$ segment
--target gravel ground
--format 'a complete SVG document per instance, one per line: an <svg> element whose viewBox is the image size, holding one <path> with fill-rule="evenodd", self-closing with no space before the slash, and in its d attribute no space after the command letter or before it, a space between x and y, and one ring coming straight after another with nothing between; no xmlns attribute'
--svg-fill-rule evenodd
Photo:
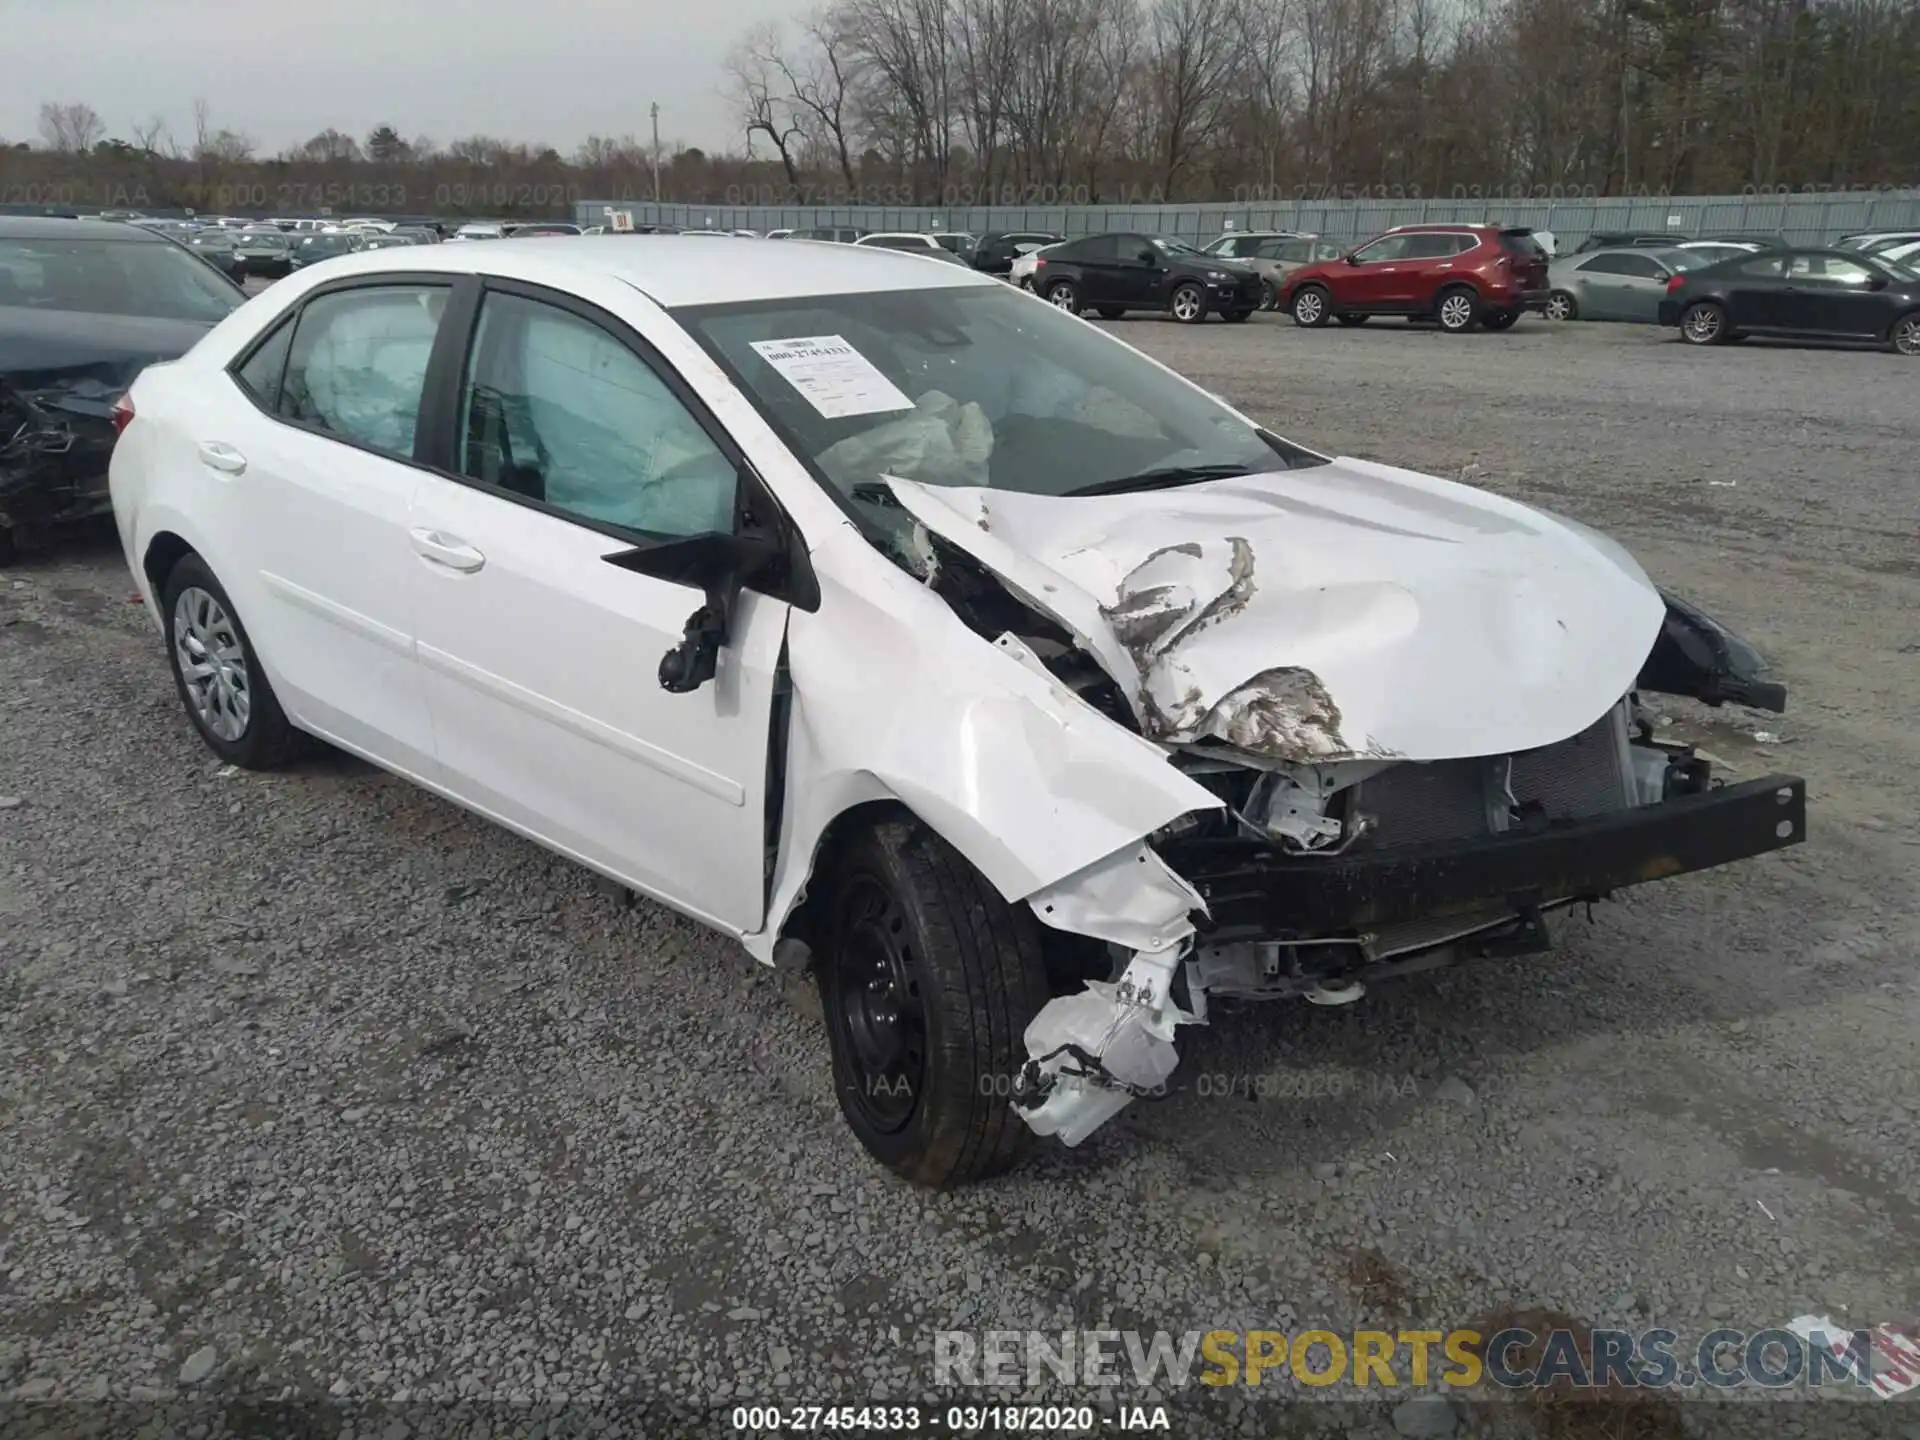
<svg viewBox="0 0 1920 1440"><path fill-rule="evenodd" d="M812 992L656 906L625 903L584 872L371 768L335 755L279 777L222 772L192 735L116 549L95 537L0 575L0 1382L17 1397L324 1396L354 1400L904 1401L927 1393L935 1329L1447 1326L1517 1306L1604 1324L1763 1328L1810 1309L1864 1324L1920 1313L1920 878L1920 672L1917 367L1888 355L1762 346L1697 354L1644 329L1577 325L1453 339L1392 323L1313 333L1263 315L1245 327L1126 320L1115 330L1303 442L1472 480L1599 525L1777 659L1794 697L1787 717L1672 710L1739 777L1785 768L1809 778L1811 842L1781 856L1648 888L1559 926L1555 954L1398 981L1350 1008L1258 1007L1183 1036L1183 1075L1249 1076L1265 1098L1176 1097L1133 1107L1077 1152L1043 1145L1014 1177L957 1195L917 1193L875 1171L838 1118ZM1534 1433L1530 1411L1398 1413L1339 1392L1329 1404L1256 1407L1245 1433ZM1693 1403L1651 1410L1632 1434L1815 1433L1811 1408ZM1821 1406L1818 1433L1898 1434L1895 1406ZM1174 1434L1226 1434L1239 1413L1205 1416L1190 1392L1174 1404Z"/></svg>

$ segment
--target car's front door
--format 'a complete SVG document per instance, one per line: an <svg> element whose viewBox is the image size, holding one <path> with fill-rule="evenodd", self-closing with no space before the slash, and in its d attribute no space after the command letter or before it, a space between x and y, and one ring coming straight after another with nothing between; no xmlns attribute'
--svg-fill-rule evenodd
<svg viewBox="0 0 1920 1440"><path fill-rule="evenodd" d="M429 360L451 289L445 281L383 278L319 292L241 359L232 372L241 389L274 423L264 423L239 393L220 401L196 437L201 464L226 479L246 529L250 573L226 581L247 607L246 621L273 673L281 702L303 725L392 767L429 780L434 773L434 747L426 702L414 661L407 523L412 496L424 473L414 466L417 424Z"/></svg>
<svg viewBox="0 0 1920 1440"><path fill-rule="evenodd" d="M1789 263L1782 294L1780 324L1785 328L1808 334L1856 337L1876 336L1885 328L1887 317L1878 293L1871 287L1877 273L1864 264L1848 258L1819 254L1796 254Z"/></svg>
<svg viewBox="0 0 1920 1440"><path fill-rule="evenodd" d="M756 484L720 428L638 335L604 312L529 286L489 281L479 301L464 371L449 401L441 472L424 477L411 516L418 650L445 785L463 801L636 888L732 932L754 930L763 920L768 744L788 606L751 590L742 594L715 679L688 693L669 693L658 676L662 655L680 644L689 618L707 602L703 589L621 569L606 557L684 537L734 530L741 485Z"/></svg>
<svg viewBox="0 0 1920 1440"><path fill-rule="evenodd" d="M1391 304L1390 295L1404 292L1408 282L1401 272L1405 269L1409 235L1399 234L1379 238L1350 255L1346 272L1337 283L1334 304L1336 310L1350 306L1355 309L1385 308Z"/></svg>

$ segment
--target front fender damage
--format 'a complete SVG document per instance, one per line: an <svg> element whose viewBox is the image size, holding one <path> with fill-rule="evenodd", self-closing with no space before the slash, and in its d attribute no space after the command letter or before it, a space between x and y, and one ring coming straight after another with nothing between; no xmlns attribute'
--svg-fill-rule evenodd
<svg viewBox="0 0 1920 1440"><path fill-rule="evenodd" d="M1194 933L1191 912L1207 910L1203 898L1144 842L1123 848L1029 897L1028 904L1044 923L1130 950L1131 958L1115 982L1090 981L1082 991L1050 1000L1028 1025L1023 1037L1028 1056L1014 1087L1014 1108L1037 1134L1055 1137L1072 1148L1139 1096L1162 1090L1177 1064L1174 1029L1199 1020L1174 1000L1175 979Z"/></svg>

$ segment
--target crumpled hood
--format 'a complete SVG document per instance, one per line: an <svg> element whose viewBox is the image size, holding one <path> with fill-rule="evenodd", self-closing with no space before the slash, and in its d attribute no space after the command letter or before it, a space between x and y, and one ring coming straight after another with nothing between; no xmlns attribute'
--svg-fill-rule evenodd
<svg viewBox="0 0 1920 1440"><path fill-rule="evenodd" d="M898 500L921 523L992 570L1022 599L1066 626L1125 691L1144 735L1171 744L1214 737L1256 753L1295 762L1381 756L1423 761L1512 752L1552 744L1587 727L1630 689L1662 626L1665 603L1639 566L1618 545L1579 526L1479 489L1344 456L1326 465L1125 495L1056 497L888 480Z"/></svg>

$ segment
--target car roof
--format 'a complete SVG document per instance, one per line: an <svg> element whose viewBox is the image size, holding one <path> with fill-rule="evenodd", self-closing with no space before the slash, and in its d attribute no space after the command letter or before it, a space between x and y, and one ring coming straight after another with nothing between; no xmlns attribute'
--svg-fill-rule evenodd
<svg viewBox="0 0 1920 1440"><path fill-rule="evenodd" d="M0 239L82 239L132 241L136 243L171 243L144 226L112 221L31 216L0 216Z"/></svg>
<svg viewBox="0 0 1920 1440"><path fill-rule="evenodd" d="M789 247L730 247L725 265L715 265L715 252L696 237L673 235L602 235L523 240L507 239L479 247L435 246L357 252L328 261L326 277L333 282L351 275L408 272L493 273L564 289L573 281L605 277L627 283L667 308L788 298L948 287L1004 288L1003 281L962 266L929 267L923 258L902 252L819 241L796 241Z"/></svg>

